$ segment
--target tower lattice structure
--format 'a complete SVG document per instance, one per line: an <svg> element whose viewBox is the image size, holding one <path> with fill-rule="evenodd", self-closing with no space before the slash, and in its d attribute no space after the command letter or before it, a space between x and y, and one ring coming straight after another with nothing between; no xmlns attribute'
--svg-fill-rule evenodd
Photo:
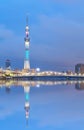
<svg viewBox="0 0 84 130"><path fill-rule="evenodd" d="M25 70L30 70L30 66L29 57L29 48L30 44L29 31L28 21L28 17L26 18L26 22L25 35L26 35L24 39L25 47L25 54L24 67Z"/></svg>

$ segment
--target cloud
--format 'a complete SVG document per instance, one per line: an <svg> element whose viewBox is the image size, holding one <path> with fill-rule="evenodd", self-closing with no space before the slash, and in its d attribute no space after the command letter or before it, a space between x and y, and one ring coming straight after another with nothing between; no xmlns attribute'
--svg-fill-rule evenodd
<svg viewBox="0 0 84 130"><path fill-rule="evenodd" d="M77 20L69 19L66 18L61 15L55 15L51 16L45 15L40 15L38 18L38 19L37 23L33 24L33 22L30 27L30 59L35 66L33 67L37 67L36 66L35 64L39 64L34 61L36 61L40 63L44 63L45 66L49 66L50 64L51 68L53 68L52 66L60 65L67 66L73 66L78 62L83 62L84 57L83 52L84 44L84 36L83 38L84 30L84 25L80 22L75 21ZM23 61L24 59L24 37L25 33L23 36L21 35L16 34L15 32L7 28L3 25L0 25L0 49L1 47L0 54L1 58L3 57L11 59L13 58L18 60L16 61Z"/></svg>
<svg viewBox="0 0 84 130"><path fill-rule="evenodd" d="M32 26L31 29L32 45L31 46L32 55L33 55L38 58L42 60L49 61L53 62L54 63L62 61L62 62L74 64L81 61L82 62L84 58L83 54L84 42L84 38L83 36L84 32L84 28L83 24L81 24L72 20L66 20L68 19L61 17L63 16L51 16L41 15L39 18L39 24L37 25ZM36 50L38 51L35 51Z"/></svg>
<svg viewBox="0 0 84 130"><path fill-rule="evenodd" d="M45 2L50 3L48 2L54 3L52 2L56 3L60 3L71 4L76 4L74 5L79 4L84 4L84 1L82 0L47 0L43 2L47 3Z"/></svg>
<svg viewBox="0 0 84 130"><path fill-rule="evenodd" d="M23 68L24 53L25 48L24 47L24 36L18 34L12 30L7 28L5 25L0 25L0 62L1 60L0 65L2 67L4 67L5 63L6 58L7 59L10 59L11 61L11 66L14 70L14 68L19 68L17 67L22 68Z"/></svg>
<svg viewBox="0 0 84 130"><path fill-rule="evenodd" d="M17 56L15 57L20 58L22 57L19 57L23 55L19 55L18 51L21 52L23 48L23 44L24 46L23 41L21 36L17 36L12 30L8 29L3 25L0 25L0 46L1 50L0 51L0 55L8 57L13 56Z"/></svg>

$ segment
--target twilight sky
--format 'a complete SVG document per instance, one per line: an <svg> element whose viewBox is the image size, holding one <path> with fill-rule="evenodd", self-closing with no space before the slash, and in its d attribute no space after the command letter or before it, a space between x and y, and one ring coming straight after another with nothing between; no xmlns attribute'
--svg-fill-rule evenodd
<svg viewBox="0 0 84 130"><path fill-rule="evenodd" d="M4 0L0 2L0 66L4 66L4 63L6 59L10 59L11 60L12 68L23 68L24 56L24 38L25 34L26 16L27 11L29 14L29 18L30 36L31 40L30 51L30 58L31 68L41 67L41 69L61 70L60 71L68 69L74 69L74 65L77 63L84 63L84 33L84 1L82 0L30 0L32 1L24 0L11 0L13 1L8 0Z"/></svg>

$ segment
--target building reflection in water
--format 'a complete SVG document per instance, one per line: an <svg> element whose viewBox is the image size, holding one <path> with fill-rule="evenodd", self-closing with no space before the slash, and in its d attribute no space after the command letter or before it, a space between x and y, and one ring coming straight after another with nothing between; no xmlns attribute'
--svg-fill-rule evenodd
<svg viewBox="0 0 84 130"><path fill-rule="evenodd" d="M76 83L75 86L76 89L79 90L84 90L84 83Z"/></svg>
<svg viewBox="0 0 84 130"><path fill-rule="evenodd" d="M76 81L72 80L74 81L69 80L65 80L64 82L64 80L60 81L19 81L15 80L15 81L8 80L4 81L6 80L0 80L0 87L6 86L7 88L7 89L11 87L12 86L23 86L24 88L25 89L25 88L30 86L34 87L37 86L35 87L40 87L40 85L44 86L43 85L49 86L56 85L73 85L73 84L77 85L78 84L83 85L84 84L84 80L78 81ZM25 91L26 90L24 90L24 91Z"/></svg>

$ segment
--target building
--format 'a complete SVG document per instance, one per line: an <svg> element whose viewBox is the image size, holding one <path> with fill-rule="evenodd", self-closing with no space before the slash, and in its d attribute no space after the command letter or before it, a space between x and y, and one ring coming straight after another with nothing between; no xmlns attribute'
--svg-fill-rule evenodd
<svg viewBox="0 0 84 130"><path fill-rule="evenodd" d="M82 73L80 74L84 74L84 64L79 64L75 65L75 71L77 74Z"/></svg>
<svg viewBox="0 0 84 130"><path fill-rule="evenodd" d="M5 63L5 68L10 70L11 68L11 63L9 59L7 59Z"/></svg>
<svg viewBox="0 0 84 130"><path fill-rule="evenodd" d="M24 67L25 70L30 70L30 66L29 57L29 50L30 42L29 33L28 20L28 16L26 19L26 24L25 33L26 35L24 41L25 39L25 54Z"/></svg>

